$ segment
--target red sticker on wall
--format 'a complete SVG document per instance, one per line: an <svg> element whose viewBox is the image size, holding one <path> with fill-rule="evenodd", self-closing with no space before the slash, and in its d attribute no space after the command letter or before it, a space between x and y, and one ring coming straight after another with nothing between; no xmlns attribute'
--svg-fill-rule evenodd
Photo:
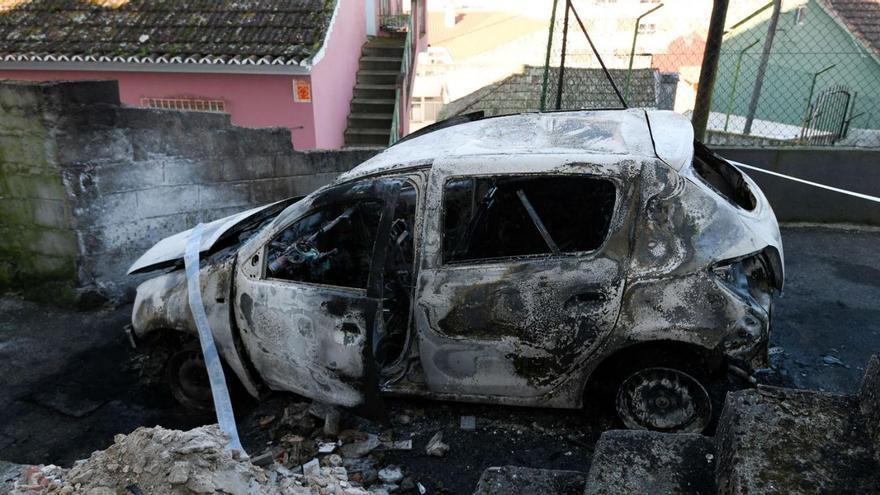
<svg viewBox="0 0 880 495"><path fill-rule="evenodd" d="M294 82L294 102L312 102L311 93L310 81L303 79L295 79Z"/></svg>

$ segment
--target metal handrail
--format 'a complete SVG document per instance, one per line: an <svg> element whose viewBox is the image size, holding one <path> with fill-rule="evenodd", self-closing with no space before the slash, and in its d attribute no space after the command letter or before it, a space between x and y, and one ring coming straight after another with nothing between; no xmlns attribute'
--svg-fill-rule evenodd
<svg viewBox="0 0 880 495"><path fill-rule="evenodd" d="M398 77L397 87L395 91L395 101L391 126L391 132L389 138L389 146L393 145L400 139L401 129L401 119L400 114L402 111L403 100L409 94L410 84L410 73L412 65L413 48L412 47L412 28L406 34L404 46L404 50L400 73Z"/></svg>

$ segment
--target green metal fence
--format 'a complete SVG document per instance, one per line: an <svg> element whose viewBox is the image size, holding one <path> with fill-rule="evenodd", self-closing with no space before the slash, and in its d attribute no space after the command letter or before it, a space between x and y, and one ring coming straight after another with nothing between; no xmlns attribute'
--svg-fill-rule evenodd
<svg viewBox="0 0 880 495"><path fill-rule="evenodd" d="M821 146L880 147L880 41L872 34L880 29L880 3L821 0L782 0L778 6L764 0L731 0L713 93L706 139L709 144L760 146ZM629 105L672 109L689 115L693 108L711 5L711 1L684 2L677 0L628 2L613 0L555 0L547 35L545 62L540 83L540 102L534 110L602 108L615 104L613 86L602 77L601 59ZM580 30L581 23L591 36L595 51Z"/></svg>

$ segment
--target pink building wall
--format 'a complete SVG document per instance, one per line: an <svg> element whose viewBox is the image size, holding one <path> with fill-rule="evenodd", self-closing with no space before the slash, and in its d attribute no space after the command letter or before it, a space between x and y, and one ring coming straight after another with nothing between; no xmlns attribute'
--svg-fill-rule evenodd
<svg viewBox="0 0 880 495"><path fill-rule="evenodd" d="M7 70L0 70L0 79L37 80L60 80L113 79L119 81L120 98L123 103L132 106L141 106L141 97L166 98L177 97L224 100L233 124L246 127L290 127L294 149L307 149L317 147L313 103L295 103L293 96L293 81L298 78L308 79L308 76L163 72L105 71Z"/></svg>
<svg viewBox="0 0 880 495"><path fill-rule="evenodd" d="M316 134L316 148L337 148L343 145L346 126L361 53L361 48L366 40L366 12L364 0L339 0L336 14L323 50L323 56L313 67L311 71L313 106Z"/></svg>

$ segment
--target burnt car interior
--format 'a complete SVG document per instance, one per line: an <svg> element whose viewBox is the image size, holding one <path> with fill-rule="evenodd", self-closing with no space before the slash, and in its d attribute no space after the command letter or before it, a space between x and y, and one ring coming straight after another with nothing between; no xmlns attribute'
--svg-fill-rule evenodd
<svg viewBox="0 0 880 495"><path fill-rule="evenodd" d="M610 180L580 176L534 177L526 176L508 176L481 178L458 178L448 181L445 186L443 262L457 262L527 256L591 251L600 247L608 231L616 197L615 185Z"/></svg>
<svg viewBox="0 0 880 495"><path fill-rule="evenodd" d="M362 201L353 203L332 204L311 213L281 232L268 246L266 271L269 277L278 279L362 289L366 289L371 261L373 245L383 205L377 201Z"/></svg>

